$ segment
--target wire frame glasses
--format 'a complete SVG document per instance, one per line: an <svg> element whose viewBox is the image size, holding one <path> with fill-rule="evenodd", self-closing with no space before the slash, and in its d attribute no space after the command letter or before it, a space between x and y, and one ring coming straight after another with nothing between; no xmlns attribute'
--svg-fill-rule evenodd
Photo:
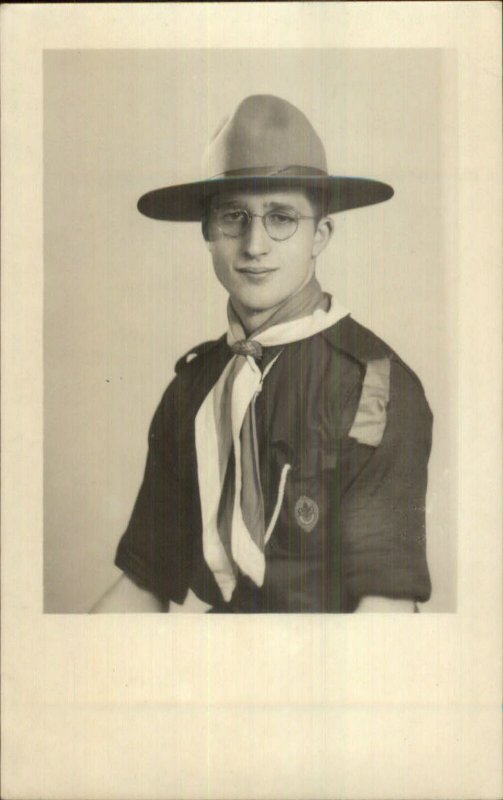
<svg viewBox="0 0 503 800"><path fill-rule="evenodd" d="M316 219L312 216L299 215L294 212L272 209L263 215L253 214L245 209L232 208L230 209L216 209L212 211L212 218L220 231L226 236L232 238L238 238L244 235L248 229L254 217L260 218L265 229L270 238L276 241L283 241L288 239L296 233L301 219Z"/></svg>

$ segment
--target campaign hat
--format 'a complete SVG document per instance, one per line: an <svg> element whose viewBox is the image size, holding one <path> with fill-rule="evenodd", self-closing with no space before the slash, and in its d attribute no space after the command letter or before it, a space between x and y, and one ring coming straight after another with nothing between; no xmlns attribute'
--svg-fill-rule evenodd
<svg viewBox="0 0 503 800"><path fill-rule="evenodd" d="M141 213L154 219L177 221L200 221L209 198L227 191L280 191L288 189L302 189L318 192L323 199L323 207L326 213L334 213L382 202L392 197L393 189L390 185L370 178L331 175L328 170L325 148L315 129L302 111L288 101L272 95L255 95L244 98L232 115L224 120L215 133L203 157L202 179L186 183L162 187L148 192L139 199L138 208Z"/></svg>

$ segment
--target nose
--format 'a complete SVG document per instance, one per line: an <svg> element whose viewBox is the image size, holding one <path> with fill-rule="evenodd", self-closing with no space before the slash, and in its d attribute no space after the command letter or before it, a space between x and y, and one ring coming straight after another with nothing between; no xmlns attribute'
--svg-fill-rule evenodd
<svg viewBox="0 0 503 800"><path fill-rule="evenodd" d="M243 247L245 254L252 258L256 258L270 251L271 240L264 227L262 218L258 216L252 216L250 220L249 225L243 237Z"/></svg>

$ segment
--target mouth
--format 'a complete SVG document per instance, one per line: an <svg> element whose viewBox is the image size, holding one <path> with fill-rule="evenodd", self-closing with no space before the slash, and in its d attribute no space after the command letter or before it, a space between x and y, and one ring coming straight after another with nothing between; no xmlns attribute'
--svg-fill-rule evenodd
<svg viewBox="0 0 503 800"><path fill-rule="evenodd" d="M270 274L278 270L275 268L249 267L244 267L242 268L237 268L237 271L242 274L253 276L261 276L265 275Z"/></svg>

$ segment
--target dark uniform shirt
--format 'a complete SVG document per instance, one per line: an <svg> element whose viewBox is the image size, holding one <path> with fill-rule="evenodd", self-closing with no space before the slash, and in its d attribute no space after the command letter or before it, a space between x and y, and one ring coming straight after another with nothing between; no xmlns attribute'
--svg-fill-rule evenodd
<svg viewBox="0 0 503 800"><path fill-rule="evenodd" d="M176 376L167 389L154 416L149 433L149 449L143 482L127 529L119 544L115 563L139 585L162 599L182 603L189 587L217 611L256 612L352 612L364 595L427 601L431 590L425 550L425 502L428 458L431 446L432 416L418 378L383 341L348 316L330 328L307 339L279 347L264 348L261 370L280 352L264 383L255 405L266 525L275 511L282 472L289 465L278 517L265 551L267 568L262 588L240 573L231 602L226 605L203 556L194 423L196 413L232 355L225 338L200 346L177 363ZM374 365L384 365L389 378L386 401L375 404L365 419L366 377Z"/></svg>

